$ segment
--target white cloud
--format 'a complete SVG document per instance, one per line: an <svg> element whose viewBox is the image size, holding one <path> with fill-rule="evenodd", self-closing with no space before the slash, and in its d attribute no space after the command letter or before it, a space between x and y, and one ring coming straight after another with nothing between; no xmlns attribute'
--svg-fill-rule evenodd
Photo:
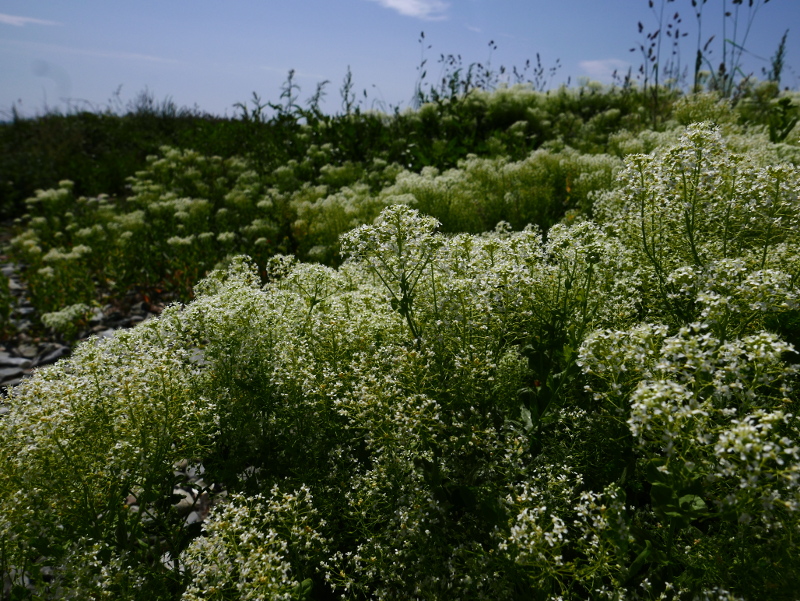
<svg viewBox="0 0 800 601"><path fill-rule="evenodd" d="M106 51L72 47L48 43L32 42L25 40L6 40L0 39L0 45L39 51L52 52L57 52L60 54L69 54L101 58L129 60L154 62L168 64L183 64L184 61L152 55L130 52Z"/></svg>
<svg viewBox="0 0 800 601"><path fill-rule="evenodd" d="M630 67L630 63L617 59L604 59L600 60L581 61L579 65L586 75L595 80L605 83L611 83L615 70L620 78L624 78L627 72Z"/></svg>
<svg viewBox="0 0 800 601"><path fill-rule="evenodd" d="M19 16L3 14L0 14L0 24L12 25L14 26L21 27L27 24L46 25L61 25L61 23L28 17Z"/></svg>
<svg viewBox="0 0 800 601"><path fill-rule="evenodd" d="M402 15L427 20L442 20L447 18L445 12L449 8L449 4L441 0L370 0L378 3L384 7L392 9L396 11Z"/></svg>

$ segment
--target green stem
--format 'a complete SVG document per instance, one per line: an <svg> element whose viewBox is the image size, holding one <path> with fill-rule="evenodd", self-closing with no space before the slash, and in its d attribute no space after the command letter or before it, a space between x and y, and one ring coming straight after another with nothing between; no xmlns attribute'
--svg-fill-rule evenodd
<svg viewBox="0 0 800 601"><path fill-rule="evenodd" d="M699 165L703 155L698 151L697 156L698 165L692 174L692 190L690 195L688 188L689 183L685 173L682 174L684 213L684 223L686 228L686 232L695 266L702 267L703 263L698 253L695 236L697 203L697 189L699 182Z"/></svg>

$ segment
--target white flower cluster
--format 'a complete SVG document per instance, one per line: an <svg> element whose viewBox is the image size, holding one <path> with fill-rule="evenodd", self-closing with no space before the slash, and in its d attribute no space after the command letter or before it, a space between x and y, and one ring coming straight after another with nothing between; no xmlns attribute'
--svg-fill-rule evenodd
<svg viewBox="0 0 800 601"><path fill-rule="evenodd" d="M738 273L740 292L748 289L742 280L748 278L759 287L748 306L759 305L759 295L773 287L772 281L788 282L787 277L771 270L781 270L796 257L800 216L797 199L800 188L800 173L796 166L786 163L774 165L756 153L736 154L723 140L719 131L706 124L697 124L689 127L676 145L661 153L628 156L618 189L597 199L596 212L634 252L635 263L654 283L648 308L657 315L666 313L685 321L686 308L673 297L686 291L687 277L694 273L695 284L707 294L702 300L709 314L716 318L726 302L724 293L714 286L725 287L727 277L736 280ZM770 300L792 304L793 298L780 299L768 295ZM785 295L786 289L783 285L776 295Z"/></svg>
<svg viewBox="0 0 800 601"><path fill-rule="evenodd" d="M65 307L59 311L45 314L41 317L42 323L47 327L59 332L65 333L71 331L75 326L76 322L84 319L91 313L91 307L83 303L79 303Z"/></svg>
<svg viewBox="0 0 800 601"><path fill-rule="evenodd" d="M286 601L296 600L303 581L312 574L314 561L326 551L326 539L317 531L326 525L313 507L311 491L305 486L291 493L282 493L275 485L267 497L260 495L249 497L238 494L231 495L224 503L215 509L203 526L203 535L193 541L181 556L184 566L192 575L191 582L181 598L186 601L228 599L232 593L237 599L250 600L272 599Z"/></svg>

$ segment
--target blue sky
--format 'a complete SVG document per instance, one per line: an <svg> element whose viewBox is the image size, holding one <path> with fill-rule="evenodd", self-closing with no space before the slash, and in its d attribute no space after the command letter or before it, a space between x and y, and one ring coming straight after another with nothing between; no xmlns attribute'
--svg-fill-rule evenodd
<svg viewBox="0 0 800 601"><path fill-rule="evenodd" d="M264 99L276 102L289 69L295 69L301 102L311 96L317 83L329 79L325 108L332 112L340 109L339 89L349 65L358 94L366 89L369 98L364 107L410 106L423 48L418 39L424 30L429 78L441 74L437 60L441 54L461 54L464 63L490 61L492 66L521 67L538 53L545 68L562 63L553 84L584 77L607 82L614 67L622 71L641 65L641 54L628 51L643 40L636 27L641 20L647 32L656 28L656 18L645 0L135 0L0 0L0 114L7 114L13 103L25 115L41 113L46 106L63 110L66 106L103 108L116 98L124 105L146 88L159 100L169 97L178 104L217 114L235 115L234 103L248 100L255 91ZM790 28L784 85L797 89L800 79L800 0L756 0L760 6L745 46L755 55L743 59L748 70L759 74L774 53L785 30ZM678 11L689 36L683 39L682 52L686 63L696 50L696 20L689 0L677 0L666 4L669 16ZM723 0L708 0L703 17L703 38L716 34L712 47L717 61L721 58ZM740 14L740 28L747 22L747 0Z"/></svg>

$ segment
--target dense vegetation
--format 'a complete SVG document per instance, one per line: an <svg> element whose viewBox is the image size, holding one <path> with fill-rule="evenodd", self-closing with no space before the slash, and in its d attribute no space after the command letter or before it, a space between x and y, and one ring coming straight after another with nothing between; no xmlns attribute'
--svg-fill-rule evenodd
<svg viewBox="0 0 800 601"><path fill-rule="evenodd" d="M546 230L566 215L591 214L591 194L610 187L627 153L648 152L676 136L677 127L708 117L734 132L774 137L769 124L777 119L791 124L797 110L790 97L766 101L776 88L765 84L737 105L712 94L676 98L662 118L658 132L647 128L650 96L634 89L588 85L546 93L519 87L489 93L475 89L465 97L448 97L396 116L354 111L331 118L309 110L282 110L266 122L254 108L247 119L221 121L200 146L220 148L222 156L192 149L161 146L145 157L140 169L126 177L124 193L87 195L80 192L104 182L91 176L62 180L32 193L14 213L23 213L12 253L24 265L34 305L43 313L89 303L104 295L119 296L129 289L171 291L188 301L195 281L225 258L245 252L261 265L276 252L333 264L340 262L338 236L358 224L372 221L385 205L413 201L417 209L440 220L442 232L483 232L506 220L516 231L531 222ZM103 129L109 137L119 123L140 123L142 132L135 140L149 140L155 124L166 130L199 117L149 114L141 114L89 116L111 125ZM96 174L129 167L129 160L105 150L104 144L89 147L84 159ZM32 167L42 165L38 178L57 176L60 171L21 144L19 150L0 155ZM62 125L83 123L84 115L71 115L6 125L11 132L60 121ZM69 146L59 153L34 134L28 144L71 162L82 154ZM148 147L107 139L110 148L131 149ZM793 145L783 145L774 151L790 157ZM242 155L231 155L234 138Z"/></svg>
<svg viewBox="0 0 800 601"><path fill-rule="evenodd" d="M6 599L795 599L800 586L800 425L796 411L800 336L800 178L796 96L764 83L735 98L721 90L686 94L666 85L582 86L543 92L525 86L430 95L420 109L389 115L358 110L345 86L342 115L297 106L290 78L284 103L267 119L258 98L234 120L169 110L51 116L0 125L0 140L18 149L0 156L18 177L3 189L3 209L18 218L8 252L19 263L42 327L73 336L93 305L131 290L169 290L184 300L135 328L78 345L70 357L39 371L11 392L0 420L0 566ZM176 505L186 463L205 469L201 494L215 504L205 521L190 523Z"/></svg>
<svg viewBox="0 0 800 601"><path fill-rule="evenodd" d="M548 140L559 138L566 144L605 144L605 137L626 114L625 122L635 122L643 117L634 113L635 100L632 93L602 93L596 88L584 88L578 93L564 90L538 102L521 100L509 94L504 100L475 92L465 102L429 104L423 111L405 111L387 115L344 104L341 115L326 115L315 106L301 107L294 103L270 114L256 96L250 104L242 105L238 118L224 119L173 106L170 102L156 103L146 94L124 114L83 112L65 115L53 113L34 120L18 118L0 125L0 170L3 174L0 209L7 215L18 211L35 190L55 187L62 178L77 182L77 194L90 196L105 193L118 197L127 194L127 177L146 166L146 156L158 153L161 147L190 148L202 154L228 157L250 155L254 167L264 176L292 161L303 164L316 149L331 146L330 154L306 167L351 163L367 169L375 159L400 164L416 171L425 165L443 169L453 167L469 153L513 156L519 159ZM598 121L612 121L597 130ZM595 119L586 131L583 124Z"/></svg>

